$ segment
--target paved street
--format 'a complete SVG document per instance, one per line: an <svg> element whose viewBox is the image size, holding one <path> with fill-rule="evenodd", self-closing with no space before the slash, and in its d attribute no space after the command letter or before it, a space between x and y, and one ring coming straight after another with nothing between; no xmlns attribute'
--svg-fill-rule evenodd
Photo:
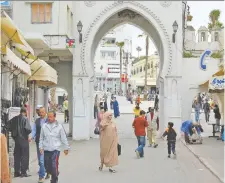
<svg viewBox="0 0 225 183"><path fill-rule="evenodd" d="M147 183L151 182L158 183L162 183L166 181L168 183L187 183L191 182L196 183L202 182L207 183L219 183L220 181L202 164L200 162L179 140L177 143L177 159L168 159L167 156L166 141L159 140L159 148L156 149L145 147L145 158L140 160L136 159L134 151L136 146L136 142L131 125L134 116L130 114L123 114L116 121L118 127L120 143L122 146L122 154L120 157L120 163L116 170L118 171L115 175L111 175L106 169L102 172L98 172L99 160L99 139L92 139L89 141L82 141L78 142L70 141L71 146L71 150L68 156L61 154L60 161L60 183L67 183L74 182L73 179L80 183L99 182L106 182L110 183L117 182L128 182L132 183L137 182ZM34 144L31 144L31 158L30 173L32 177L20 179L22 178L13 179L13 183L33 183L37 182L38 177L37 173L38 169ZM61 122L63 118L62 113L57 115ZM63 126L67 127L67 124Z"/></svg>
<svg viewBox="0 0 225 183"><path fill-rule="evenodd" d="M120 142L123 148L119 166L116 168L119 173L112 175L106 170L102 172L98 172L99 158L99 143L97 139L83 142L72 142L70 154L66 157L62 154L60 158L60 183L67 183L72 182L73 178L79 183L100 182L98 181L111 183L118 182L128 182L132 183L139 182L145 183L154 182L162 183L166 181L169 183L187 183L191 182L196 183L202 182L207 183L220 183L182 144L178 142L177 148L178 156L176 160L167 158L166 147L166 142L160 142L160 145L158 149L146 148L144 159L137 160L135 156L134 149L136 147L136 143L135 139L121 139ZM31 183L36 182L38 177L37 174L38 169L37 162L33 162L30 166L32 177L26 178L17 178L13 180L13 183Z"/></svg>

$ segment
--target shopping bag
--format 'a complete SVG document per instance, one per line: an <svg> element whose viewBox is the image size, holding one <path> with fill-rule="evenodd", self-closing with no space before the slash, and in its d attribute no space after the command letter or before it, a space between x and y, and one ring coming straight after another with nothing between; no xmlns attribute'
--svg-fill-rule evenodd
<svg viewBox="0 0 225 183"><path fill-rule="evenodd" d="M119 143L117 146L118 152L118 156L122 155L121 154L121 145Z"/></svg>
<svg viewBox="0 0 225 183"><path fill-rule="evenodd" d="M100 134L99 129L97 126L94 130L94 134L97 135L99 135Z"/></svg>

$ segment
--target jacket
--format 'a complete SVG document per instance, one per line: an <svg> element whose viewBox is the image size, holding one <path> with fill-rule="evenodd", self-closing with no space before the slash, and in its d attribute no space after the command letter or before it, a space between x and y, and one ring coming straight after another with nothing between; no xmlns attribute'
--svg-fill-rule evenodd
<svg viewBox="0 0 225 183"><path fill-rule="evenodd" d="M157 130L158 132L159 126L159 121L158 112L153 112L155 113L149 112L151 113L148 112L146 116L146 118L148 122L149 125L148 128L149 129Z"/></svg>
<svg viewBox="0 0 225 183"><path fill-rule="evenodd" d="M145 118L145 117L140 116L136 118L134 119L136 120L134 120L132 125L135 130L135 135L138 136L146 136L146 132L145 128L149 127L148 126L148 123L146 119Z"/></svg>
<svg viewBox="0 0 225 183"><path fill-rule="evenodd" d="M27 117L26 117L21 114L19 115L14 117L9 121L7 126L9 131L11 131L12 135L12 136L14 139L17 138L21 138L25 140L28 140L28 137L32 130L31 129L30 123Z"/></svg>
<svg viewBox="0 0 225 183"><path fill-rule="evenodd" d="M42 118L41 120L41 118L37 118L35 121L32 131L32 137L35 138L35 142L38 143L39 143L40 136L42 124L41 123ZM47 118L46 118L43 119L45 124L47 122Z"/></svg>
<svg viewBox="0 0 225 183"><path fill-rule="evenodd" d="M167 136L167 141L176 141L176 138L177 134L175 130L174 129L174 128L169 129L168 127L163 134L163 137Z"/></svg>
<svg viewBox="0 0 225 183"><path fill-rule="evenodd" d="M49 123L45 123L42 127L39 142L39 148L44 150L45 151L53 151L57 150L60 151L62 145L63 145L65 150L67 150L69 149L69 145L67 139L65 131L62 125L60 124L57 121L51 124Z"/></svg>
<svg viewBox="0 0 225 183"><path fill-rule="evenodd" d="M218 107L217 107L213 110L214 112L216 120L217 119L221 119L221 115Z"/></svg>

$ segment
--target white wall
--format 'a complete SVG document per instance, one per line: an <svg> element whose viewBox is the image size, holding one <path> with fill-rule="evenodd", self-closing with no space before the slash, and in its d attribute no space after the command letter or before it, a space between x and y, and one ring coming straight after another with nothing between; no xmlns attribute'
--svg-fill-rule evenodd
<svg viewBox="0 0 225 183"><path fill-rule="evenodd" d="M68 33L68 25L66 25L70 22L64 20L67 20L67 5L73 12L72 5L72 1L49 1L47 2L52 3L52 23L46 24L32 24L31 17L31 4L36 2L34 1L14 1L13 4L13 19L19 29L21 29L23 33L34 32L42 33L44 35L67 35Z"/></svg>
<svg viewBox="0 0 225 183"><path fill-rule="evenodd" d="M182 69L182 77L181 92L181 96L183 96L182 101L182 120L185 120L190 119L190 114L192 103L192 102L194 98L198 92L198 87L201 83L202 84L208 80L213 74L219 70L218 66L219 60L217 59L213 59L211 58L207 59L207 70L205 71L201 70L200 67L200 59L198 58L183 58Z"/></svg>

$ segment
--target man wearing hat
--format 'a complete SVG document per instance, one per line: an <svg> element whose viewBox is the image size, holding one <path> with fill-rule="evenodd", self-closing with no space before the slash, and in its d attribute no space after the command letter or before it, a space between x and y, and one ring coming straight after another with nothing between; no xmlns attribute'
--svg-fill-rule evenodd
<svg viewBox="0 0 225 183"><path fill-rule="evenodd" d="M40 116L39 111L41 107L44 107L41 105L37 105L36 108L36 113L38 117Z"/></svg>

